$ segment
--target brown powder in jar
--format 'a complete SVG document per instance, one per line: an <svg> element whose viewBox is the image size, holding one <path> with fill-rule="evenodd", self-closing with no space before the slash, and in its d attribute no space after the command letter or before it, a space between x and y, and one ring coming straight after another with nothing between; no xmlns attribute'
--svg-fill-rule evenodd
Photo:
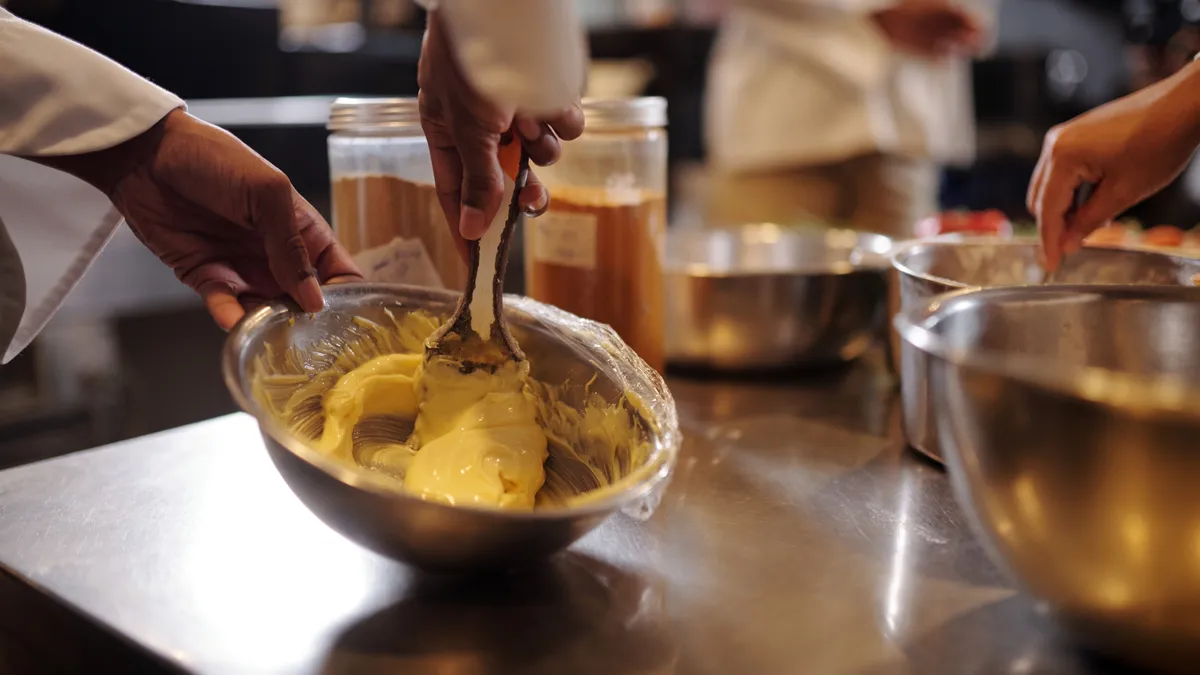
<svg viewBox="0 0 1200 675"><path fill-rule="evenodd" d="M552 187L550 209L539 218L526 220L526 288L529 296L586 318L608 324L651 366L661 372L665 366L663 274L660 252L665 233L666 195L636 190L611 191L601 188Z"/></svg>
<svg viewBox="0 0 1200 675"><path fill-rule="evenodd" d="M435 187L431 184L407 181L394 176L368 174L338 177L332 184L333 228L340 243L353 255L365 250L388 244L396 237L420 240L447 289L461 291L465 288L467 267L456 247L437 198Z"/></svg>

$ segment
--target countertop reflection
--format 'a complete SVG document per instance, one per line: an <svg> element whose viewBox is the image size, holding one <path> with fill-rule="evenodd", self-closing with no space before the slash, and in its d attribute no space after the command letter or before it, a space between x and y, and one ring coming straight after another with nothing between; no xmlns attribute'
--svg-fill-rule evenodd
<svg viewBox="0 0 1200 675"><path fill-rule="evenodd" d="M618 517L545 566L505 577L458 579L427 577L359 548L326 528L293 497L271 467L252 419L239 415L0 473L0 565L42 595L57 599L181 671L199 673L580 673L656 674L799 673L882 675L1093 673L1114 671L1075 652L1001 576L972 537L941 469L909 453L900 441L896 392L876 354L854 368L779 381L672 378L686 439L680 465L660 510L645 524Z"/></svg>

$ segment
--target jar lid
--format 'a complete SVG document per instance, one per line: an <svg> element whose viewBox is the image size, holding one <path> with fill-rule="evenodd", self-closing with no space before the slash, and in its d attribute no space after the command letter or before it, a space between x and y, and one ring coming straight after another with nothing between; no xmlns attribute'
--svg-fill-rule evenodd
<svg viewBox="0 0 1200 675"><path fill-rule="evenodd" d="M400 130L419 127L420 123L417 98L365 98L339 97L332 103L327 128L333 131Z"/></svg>
<svg viewBox="0 0 1200 675"><path fill-rule="evenodd" d="M667 123L667 101L661 97L638 97L617 99L585 99L582 103L585 120L585 129L590 130L609 130L654 127L665 127Z"/></svg>
<svg viewBox="0 0 1200 675"><path fill-rule="evenodd" d="M417 98L368 98L338 97L331 106L328 129L332 131L395 130L419 127L420 121ZM608 130L667 126L667 101L661 97L637 97L616 99L585 99L582 103L586 127L591 130Z"/></svg>

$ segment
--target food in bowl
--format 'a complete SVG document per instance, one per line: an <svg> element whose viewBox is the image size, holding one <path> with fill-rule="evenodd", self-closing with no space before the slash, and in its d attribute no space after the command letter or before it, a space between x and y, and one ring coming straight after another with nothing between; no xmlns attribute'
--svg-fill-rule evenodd
<svg viewBox="0 0 1200 675"><path fill-rule="evenodd" d="M326 345L293 352L283 359L269 352L259 357L252 380L253 395L262 409L320 452L345 466L387 478L395 488L434 502L513 510L576 505L610 493L636 467L645 464L653 448L639 425L638 398L630 392L614 404L597 395L586 396L580 407L562 404L565 384L553 385L531 379L528 361L510 363L491 373L479 369L467 374L447 361L425 361L425 343L445 318L423 311L400 313L385 309L383 322L356 316L348 333Z"/></svg>

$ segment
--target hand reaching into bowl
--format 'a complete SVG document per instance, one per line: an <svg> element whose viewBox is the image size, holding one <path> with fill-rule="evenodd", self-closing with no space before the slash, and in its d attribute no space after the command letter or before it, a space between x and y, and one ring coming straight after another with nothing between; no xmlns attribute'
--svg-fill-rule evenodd
<svg viewBox="0 0 1200 675"><path fill-rule="evenodd" d="M1130 207L1165 187L1185 169L1200 139L1200 65L1193 63L1173 76L1137 92L1097 108L1049 131L1027 193L1027 206L1038 222L1047 271L1057 269L1063 255L1078 251L1086 237ZM1072 213L1075 191L1087 182L1095 186L1090 198Z"/></svg>

